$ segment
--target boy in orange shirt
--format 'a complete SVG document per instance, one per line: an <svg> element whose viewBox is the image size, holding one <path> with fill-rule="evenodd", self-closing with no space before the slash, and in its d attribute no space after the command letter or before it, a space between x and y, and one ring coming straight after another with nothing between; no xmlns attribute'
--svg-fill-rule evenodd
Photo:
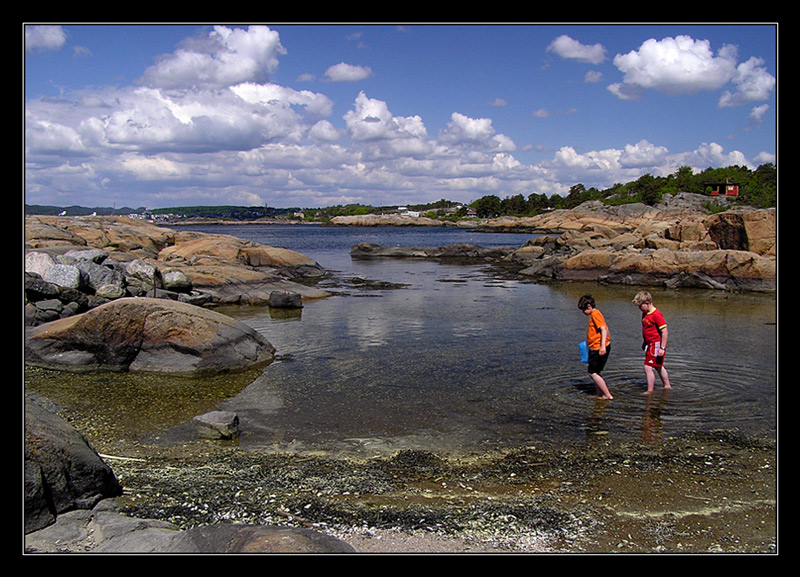
<svg viewBox="0 0 800 577"><path fill-rule="evenodd" d="M642 311L642 326L643 342L642 347L645 351L645 358L644 369L647 381L647 393L653 393L655 380L655 373L658 372L665 390L671 388L668 372L664 366L664 361L668 337L667 324L662 313L653 305L651 293L645 291L638 292L632 302Z"/></svg>
<svg viewBox="0 0 800 577"><path fill-rule="evenodd" d="M587 330L587 344L589 349L588 372L594 382L598 397L609 400L613 399L601 374L610 353L610 335L608 327L603 315L596 307L595 300L589 295L585 295L579 299L578 308L585 314L590 317Z"/></svg>

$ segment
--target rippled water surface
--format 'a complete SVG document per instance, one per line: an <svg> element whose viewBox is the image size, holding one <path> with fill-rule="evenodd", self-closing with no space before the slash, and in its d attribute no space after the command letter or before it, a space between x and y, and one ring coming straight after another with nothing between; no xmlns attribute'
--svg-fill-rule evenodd
<svg viewBox="0 0 800 577"><path fill-rule="evenodd" d="M499 278L484 266L444 264L415 260L350 260L349 247L359 242L408 246L438 246L464 241L487 246L524 244L530 235L487 234L451 229L381 229L243 225L194 229L236 235L249 240L300 251L343 278L357 277L403 284L402 288L375 290L346 285L336 289L337 296L307 303L301 314L277 315L265 307L228 307L223 311L257 328L277 347L278 360L242 392L220 406L237 411L242 422L241 446L309 449L378 450L404 448L469 451L542 443L564 443L602 438L621 441L652 440L696 430L735 429L750 434L771 436L775 434L777 397L776 302L774 295L739 295L700 290L652 290L657 305L664 313L671 329L667 365L674 389L666 394L657 382L655 395L645 397L639 311L630 301L637 289L586 283L538 284ZM615 398L612 402L597 401L585 366L579 362L577 343L584 339L587 319L576 307L578 298L587 291L595 297L611 328L612 354L604 375Z"/></svg>

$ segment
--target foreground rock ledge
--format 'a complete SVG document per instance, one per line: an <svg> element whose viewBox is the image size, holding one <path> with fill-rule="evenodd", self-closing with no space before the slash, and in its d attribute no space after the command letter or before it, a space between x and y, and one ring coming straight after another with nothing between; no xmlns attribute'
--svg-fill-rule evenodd
<svg viewBox="0 0 800 577"><path fill-rule="evenodd" d="M25 548L28 553L69 552L128 553L353 553L356 549L339 539L305 528L220 523L182 531L175 525L166 521L130 517L120 512L114 500L122 494L122 486L112 470L79 432L55 413L57 407L37 394L26 394L25 435Z"/></svg>
<svg viewBox="0 0 800 577"><path fill-rule="evenodd" d="M25 361L33 366L78 372L101 370L175 374L180 375L216 373L248 369L269 364L274 358L275 349L261 334L245 324L217 312L181 302L142 297L119 299L78 315L43 324L30 330L25 343Z"/></svg>

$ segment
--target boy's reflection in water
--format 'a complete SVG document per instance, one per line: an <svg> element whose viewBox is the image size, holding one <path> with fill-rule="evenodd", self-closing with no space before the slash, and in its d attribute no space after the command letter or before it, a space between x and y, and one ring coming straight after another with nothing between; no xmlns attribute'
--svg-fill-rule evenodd
<svg viewBox="0 0 800 577"><path fill-rule="evenodd" d="M595 401L592 412L587 420L586 433L587 441L594 442L607 438L608 432L602 425L602 418L609 404L609 399L597 398Z"/></svg>
<svg viewBox="0 0 800 577"><path fill-rule="evenodd" d="M661 419L662 410L665 406L670 393L672 389L664 389L660 395L647 395L642 418L642 441L646 443L657 443L662 440L663 432L663 425ZM593 407L591 415L587 418L586 431L586 441L597 441L606 437L609 433L603 426L603 417L609 405L608 399L597 399Z"/></svg>
<svg viewBox="0 0 800 577"><path fill-rule="evenodd" d="M656 401L656 395L647 395L646 402L642 420L642 440L646 443L656 443L662 440L663 426L661 420L661 413L662 409L665 405L671 389L664 389L662 393Z"/></svg>

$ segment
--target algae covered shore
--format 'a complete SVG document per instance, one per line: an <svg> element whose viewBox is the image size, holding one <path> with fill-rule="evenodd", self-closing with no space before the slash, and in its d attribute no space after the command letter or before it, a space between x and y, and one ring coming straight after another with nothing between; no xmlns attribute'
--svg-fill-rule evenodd
<svg viewBox="0 0 800 577"><path fill-rule="evenodd" d="M126 515L165 520L185 528L216 523L242 523L309 527L342 539L364 553L765 553L777 553L777 447L770 441L749 439L731 432L717 431L662 441L659 445L610 445L601 438L589 446L549 448L528 447L485 455L444 456L425 451L410 450L363 459L314 454L238 450L235 446L200 446L188 451L172 447L138 460L110 461L126 490L118 505Z"/></svg>

